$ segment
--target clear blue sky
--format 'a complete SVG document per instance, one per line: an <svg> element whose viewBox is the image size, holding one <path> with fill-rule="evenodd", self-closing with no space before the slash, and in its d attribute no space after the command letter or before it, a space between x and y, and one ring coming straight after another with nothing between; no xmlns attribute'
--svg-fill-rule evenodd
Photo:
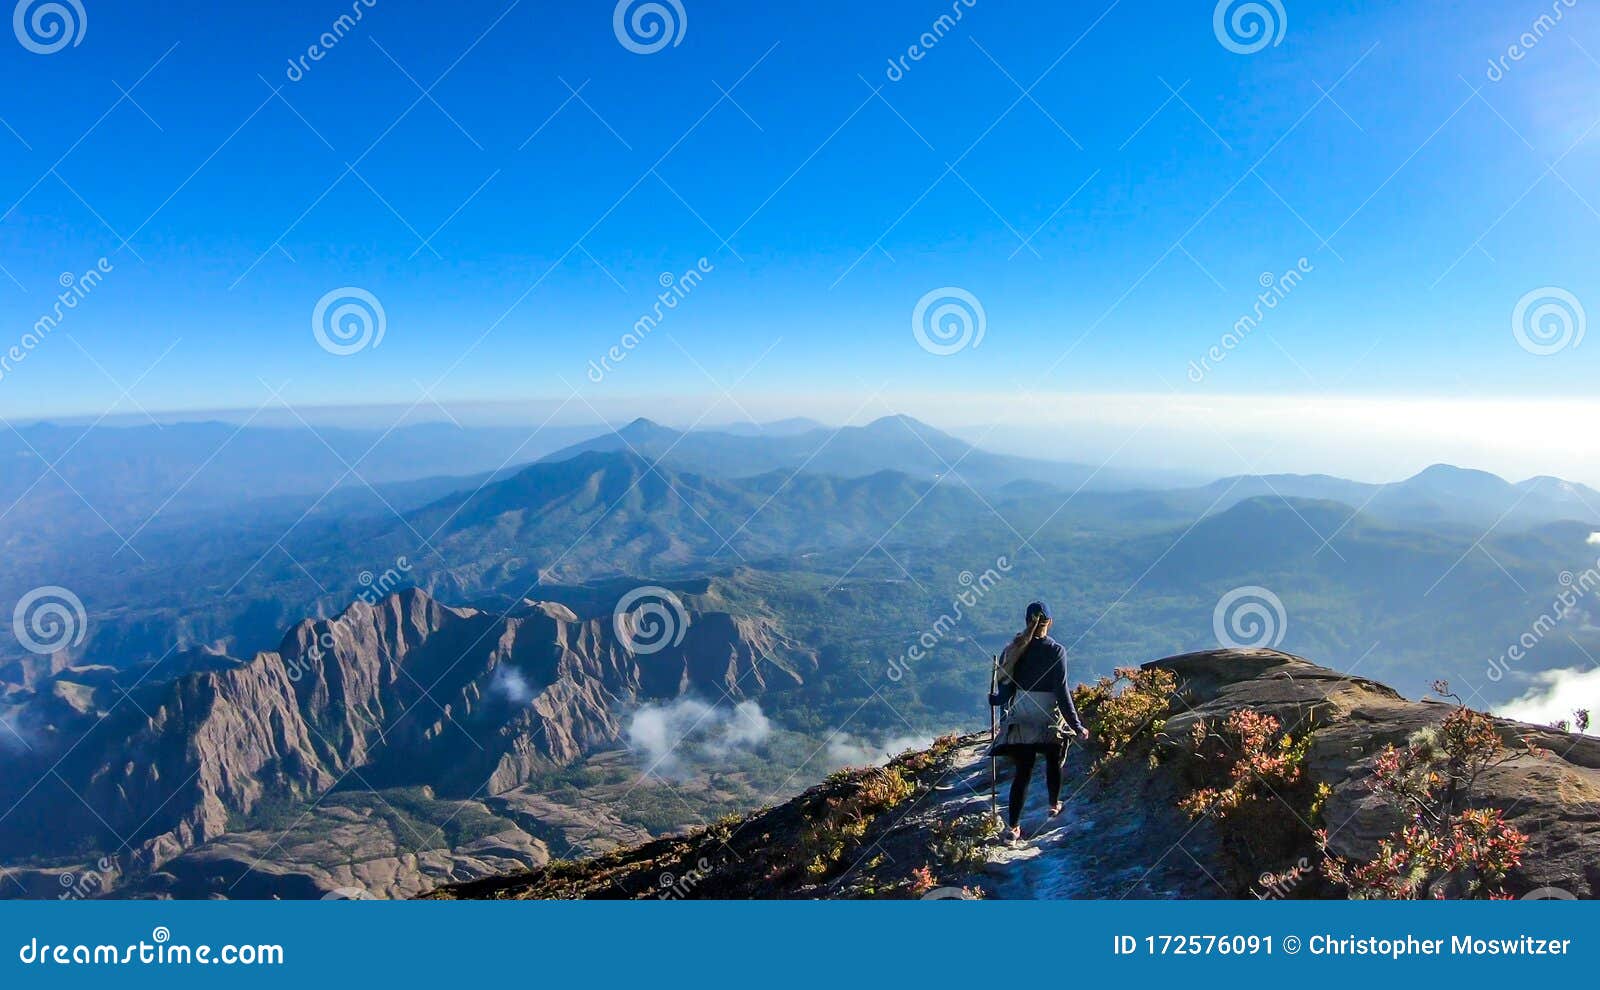
<svg viewBox="0 0 1600 990"><path fill-rule="evenodd" d="M1192 389L1184 370L1253 307L1261 273L1313 267L1289 299L1201 387L1221 393L1591 397L1600 363L1600 339L1546 358L1526 353L1510 333L1518 298L1545 285L1567 289L1600 318L1600 128L1600 14L1579 2L1494 83L1487 72L1551 2L1285 2L1282 44L1239 55L1217 40L1211 2L978 2L895 82L887 67L953 6L946 0L787 4L689 0L680 44L643 56L618 43L611 2L378 2L295 82L287 71L350 2L83 2L87 24L79 45L41 56L7 36L0 45L0 265L6 347L51 309L62 272L86 272L104 255L114 270L0 385L0 414L13 418L104 411L127 386L145 409L251 407L265 400L262 377L295 403L413 402L419 380L446 401L565 395L564 378L587 394L713 391L746 375L741 390L895 388L1144 392ZM988 315L983 345L946 358L919 349L909 319L923 293L947 285L971 291ZM310 330L318 298L343 285L371 291L388 316L383 345L346 358L325 353ZM687 271L703 256L714 269L654 335L599 385L584 370L651 308L661 273Z"/></svg>

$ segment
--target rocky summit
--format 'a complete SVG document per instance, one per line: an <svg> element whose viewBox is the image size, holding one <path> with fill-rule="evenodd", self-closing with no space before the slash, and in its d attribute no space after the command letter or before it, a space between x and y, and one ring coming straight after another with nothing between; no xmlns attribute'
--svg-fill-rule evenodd
<svg viewBox="0 0 1600 990"><path fill-rule="evenodd" d="M1142 672L1169 672L1176 687L1137 742L1112 755L1097 741L1069 753L1062 815L1047 819L1037 783L1023 822L1025 843L998 842L992 802L1008 786L1007 760L992 779L986 735L946 736L927 749L905 752L882 767L844 770L790 801L745 817L729 817L707 827L595 856L438 888L431 897L463 899L592 898L754 898L973 897L1010 898L1304 898L1349 896L1324 875L1325 857L1369 861L1408 818L1374 786L1387 746L1407 747L1438 732L1458 706L1440 701L1410 701L1384 685L1273 650L1222 650L1179 655L1144 665ZM1486 720L1507 750L1476 778L1471 804L1502 811L1506 822L1526 836L1526 849L1505 879L1503 896L1590 897L1600 896L1600 740L1551 728ZM1274 718L1299 771L1291 788L1258 792L1246 835L1234 819L1192 814L1182 806L1198 789L1231 780L1204 750L1196 726L1217 726L1242 710Z"/></svg>

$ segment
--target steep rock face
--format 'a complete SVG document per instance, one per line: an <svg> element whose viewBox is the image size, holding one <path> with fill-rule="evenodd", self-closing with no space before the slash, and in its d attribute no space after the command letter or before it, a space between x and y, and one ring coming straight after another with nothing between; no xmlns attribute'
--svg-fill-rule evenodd
<svg viewBox="0 0 1600 990"><path fill-rule="evenodd" d="M58 853L87 844L119 855L129 872L151 871L189 849L233 831L261 807L310 800L345 780L369 788L428 786L456 800L511 791L540 769L559 766L620 741L628 708L648 698L760 691L776 678L795 683L807 658L764 621L715 613L690 614L682 644L642 657L618 642L608 615L582 619L560 604L529 602L502 615L444 605L414 589L370 603L358 601L336 619L303 621L288 632L279 648L246 662L223 659L164 683L108 684L66 706L55 692L42 737L50 741L19 760L0 788L0 809L12 808L0 830L0 843L17 855L38 854L41 834L58 841Z"/></svg>

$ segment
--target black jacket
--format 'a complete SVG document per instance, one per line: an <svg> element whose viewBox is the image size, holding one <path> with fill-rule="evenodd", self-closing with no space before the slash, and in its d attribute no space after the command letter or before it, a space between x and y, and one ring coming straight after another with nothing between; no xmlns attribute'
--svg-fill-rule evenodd
<svg viewBox="0 0 1600 990"><path fill-rule="evenodd" d="M1018 690L1048 692L1054 694L1060 711L1073 731L1081 733L1084 728L1066 683L1066 649L1048 636L1029 643L1015 665L1010 678L1002 678L997 694L990 699L992 703L1002 707L1010 703Z"/></svg>

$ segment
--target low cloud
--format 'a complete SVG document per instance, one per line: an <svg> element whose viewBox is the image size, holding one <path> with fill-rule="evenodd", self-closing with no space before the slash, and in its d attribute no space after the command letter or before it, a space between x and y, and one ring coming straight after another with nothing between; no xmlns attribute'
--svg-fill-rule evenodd
<svg viewBox="0 0 1600 990"><path fill-rule="evenodd" d="M724 759L738 752L749 750L763 743L771 736L773 726L756 701L745 700L732 707L711 705L693 698L681 698L668 704L652 704L641 707L630 718L626 733L629 748L641 757L652 771L667 775L679 773L684 763L702 759Z"/></svg>
<svg viewBox="0 0 1600 990"><path fill-rule="evenodd" d="M1575 711L1582 709L1600 709L1600 669L1584 670L1546 670L1534 676L1535 686L1519 698L1498 708L1495 713L1503 717L1540 725L1547 725L1563 720L1571 720ZM1600 727L1591 728L1591 735L1600 731Z"/></svg>
<svg viewBox="0 0 1600 990"><path fill-rule="evenodd" d="M7 711L0 711L0 756L15 756L31 751L35 745L33 734L23 725L20 711L14 709Z"/></svg>
<svg viewBox="0 0 1600 990"><path fill-rule="evenodd" d="M830 770L848 766L877 766L908 750L927 748L934 741L932 736L903 735L885 738L876 742L840 733L832 738L827 745L826 758Z"/></svg>
<svg viewBox="0 0 1600 990"><path fill-rule="evenodd" d="M534 693L525 676L516 668L503 664L496 669L490 684L491 693L504 698L514 705L526 705L533 699Z"/></svg>
<svg viewBox="0 0 1600 990"><path fill-rule="evenodd" d="M1588 545L1600 545L1600 532L1591 533L1587 541Z"/></svg>

